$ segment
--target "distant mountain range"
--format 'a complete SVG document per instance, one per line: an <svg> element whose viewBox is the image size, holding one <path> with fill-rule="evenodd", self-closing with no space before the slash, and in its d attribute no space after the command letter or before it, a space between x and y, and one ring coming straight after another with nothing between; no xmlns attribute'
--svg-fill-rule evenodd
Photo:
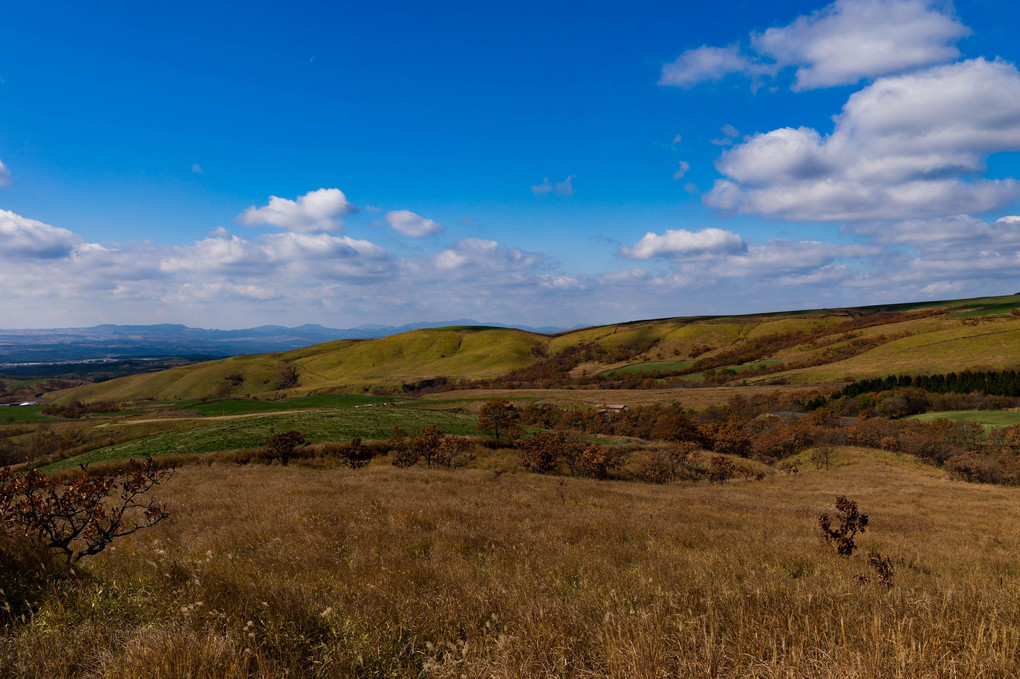
<svg viewBox="0 0 1020 679"><path fill-rule="evenodd" d="M418 329L450 326L483 325L505 328L514 327L544 334L553 334L567 329L548 327L535 328L494 323L481 324L470 318L449 321L389 326L369 324L347 329L328 328L317 324L307 324L295 327L268 325L238 330L221 330L194 328L178 324L136 325L120 325L106 324L83 328L0 330L0 363L72 361L149 356L181 356L219 358L245 354L287 351L325 342L346 339L373 339Z"/></svg>

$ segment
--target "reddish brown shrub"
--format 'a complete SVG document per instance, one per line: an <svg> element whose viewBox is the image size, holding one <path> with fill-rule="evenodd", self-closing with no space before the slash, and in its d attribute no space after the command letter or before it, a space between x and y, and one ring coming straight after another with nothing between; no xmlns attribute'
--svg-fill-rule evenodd
<svg viewBox="0 0 1020 679"><path fill-rule="evenodd" d="M305 440L304 436L299 432L295 430L291 430L271 437L267 446L267 454L270 459L279 460L283 465L287 465L293 456L298 445L304 444Z"/></svg>
<svg viewBox="0 0 1020 679"><path fill-rule="evenodd" d="M723 484L734 476L734 463L727 458L721 455L715 455L710 460L708 474L709 483L716 483Z"/></svg>
<svg viewBox="0 0 1020 679"><path fill-rule="evenodd" d="M360 469L367 465L371 460L373 456L373 451L362 444L362 440L356 437L347 444L337 448L335 453L338 459L352 469Z"/></svg>
<svg viewBox="0 0 1020 679"><path fill-rule="evenodd" d="M856 547L854 539L857 534L865 532L869 520L868 515L860 513L856 502L849 499L845 496L837 496L835 503L836 509L839 514L839 525L834 527L829 514L824 512L819 518L818 525L827 544L835 542L838 555L850 557Z"/></svg>
<svg viewBox="0 0 1020 679"><path fill-rule="evenodd" d="M476 458L472 442L468 438L457 436L445 436L441 442L435 460L436 464L445 466L452 469L462 467L468 464Z"/></svg>
<svg viewBox="0 0 1020 679"><path fill-rule="evenodd" d="M527 439L518 439L516 443L518 450L518 455L522 466L529 471L540 473L546 473L555 467L561 455L563 449L565 438L563 434L539 433Z"/></svg>
<svg viewBox="0 0 1020 679"><path fill-rule="evenodd" d="M879 582L887 587L891 588L893 584L892 582L894 571L891 558L876 552L870 552L868 556L869 565L876 571L876 576Z"/></svg>
<svg viewBox="0 0 1020 679"><path fill-rule="evenodd" d="M23 476L14 476L9 468L0 469L0 525L10 536L23 536L45 549L63 555L70 564L84 557L101 552L114 540L158 523L168 517L164 506L145 496L152 488L163 483L173 475L173 468L158 469L150 459L137 470L114 476L87 476L87 467L83 465L80 478L66 485L35 470Z"/></svg>
<svg viewBox="0 0 1020 679"><path fill-rule="evenodd" d="M608 478L610 472L620 468L623 459L609 448L592 444L585 447L578 458L578 470L582 475L598 479Z"/></svg>
<svg viewBox="0 0 1020 679"><path fill-rule="evenodd" d="M949 458L945 463L945 468L952 477L969 482L986 483L1002 483L1004 476L1002 465L996 460L989 456L974 452L966 452Z"/></svg>

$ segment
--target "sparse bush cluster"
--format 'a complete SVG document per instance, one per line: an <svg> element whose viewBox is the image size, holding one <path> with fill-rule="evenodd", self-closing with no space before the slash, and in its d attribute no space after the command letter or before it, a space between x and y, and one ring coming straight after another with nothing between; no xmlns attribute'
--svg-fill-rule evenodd
<svg viewBox="0 0 1020 679"><path fill-rule="evenodd" d="M466 437L446 435L443 430L433 425L428 425L410 438L401 428L395 428L394 433L388 442L392 450L392 465L403 468L421 465L427 468L442 467L453 469L465 466L475 459L474 445Z"/></svg>
<svg viewBox="0 0 1020 679"><path fill-rule="evenodd" d="M77 401L71 404L49 406L40 411L45 415L69 419L79 419L90 414L97 414L115 412L120 409L116 403L108 402L96 402L87 404Z"/></svg>

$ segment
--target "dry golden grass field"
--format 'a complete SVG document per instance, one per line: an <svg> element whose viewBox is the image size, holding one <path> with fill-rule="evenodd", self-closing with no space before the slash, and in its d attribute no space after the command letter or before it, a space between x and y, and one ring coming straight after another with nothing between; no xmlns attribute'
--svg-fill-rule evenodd
<svg viewBox="0 0 1020 679"><path fill-rule="evenodd" d="M75 579L49 579L36 594L36 613L0 636L0 666L7 677L721 677L1000 678L1020 676L1020 489L948 481L945 473L894 453L839 448L830 471L802 465L801 473L711 486L703 482L657 486L633 482L584 480L491 469L507 463L496 450L474 470L401 470L379 461L362 470L254 465L188 465L158 491L173 511L171 520L123 539L83 566ZM840 557L821 540L815 522L840 493L851 497L872 519L854 557ZM864 555L872 551L891 557L895 573L890 588L878 582Z"/></svg>

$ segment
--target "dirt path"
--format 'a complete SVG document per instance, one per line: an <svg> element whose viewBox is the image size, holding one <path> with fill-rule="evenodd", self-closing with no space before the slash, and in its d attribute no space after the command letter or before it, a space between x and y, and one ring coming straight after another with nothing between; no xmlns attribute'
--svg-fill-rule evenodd
<svg viewBox="0 0 1020 679"><path fill-rule="evenodd" d="M277 410L252 413L246 413L230 415L211 416L171 417L160 417L109 422L100 425L96 428L106 427L127 426L137 424L155 423L172 421L177 422L200 421L206 422L211 421L222 421L244 419L256 417L262 417L270 415L284 415L305 412L310 409L296 409L292 410Z"/></svg>

